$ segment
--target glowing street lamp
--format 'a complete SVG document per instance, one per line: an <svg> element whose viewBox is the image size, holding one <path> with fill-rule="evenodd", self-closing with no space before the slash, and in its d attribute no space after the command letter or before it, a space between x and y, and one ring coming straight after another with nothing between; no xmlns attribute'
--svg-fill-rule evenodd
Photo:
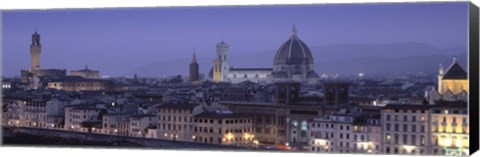
<svg viewBox="0 0 480 157"><path fill-rule="evenodd" d="M409 145L404 145L403 148L409 153L414 149L417 147Z"/></svg>
<svg viewBox="0 0 480 157"><path fill-rule="evenodd" d="M229 142L230 141L234 138L234 135L231 133L227 133L229 134L226 134L226 138Z"/></svg>

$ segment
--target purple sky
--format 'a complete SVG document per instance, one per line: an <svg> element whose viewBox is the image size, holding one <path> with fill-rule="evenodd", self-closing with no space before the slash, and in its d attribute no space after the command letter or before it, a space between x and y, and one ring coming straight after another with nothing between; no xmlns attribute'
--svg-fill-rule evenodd
<svg viewBox="0 0 480 157"><path fill-rule="evenodd" d="M468 2L449 3L361 4L292 6L200 7L152 8L122 9L45 10L37 11L3 11L3 59L2 64L4 77L19 75L19 70L29 68L30 62L29 46L31 41L31 34L37 29L41 36L42 49L41 62L42 68L64 68L69 71L83 68L87 63L91 69L101 70L102 75L123 75L129 71L151 63L184 58L190 60L194 48L198 57L214 58L215 52L215 44L219 42L223 32L225 41L231 45L230 54L250 54L275 50L289 37L292 24L296 24L300 38L310 46L319 46L349 43L372 44L384 44L400 42L415 42L424 43L439 48L467 46L467 24ZM181 66L181 73L186 73L185 65L172 65L172 69ZM204 66L208 66L212 63L199 63Z"/></svg>

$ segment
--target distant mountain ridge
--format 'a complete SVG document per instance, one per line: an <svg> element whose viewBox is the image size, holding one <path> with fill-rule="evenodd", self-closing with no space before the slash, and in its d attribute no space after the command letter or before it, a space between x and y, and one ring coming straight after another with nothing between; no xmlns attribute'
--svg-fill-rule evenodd
<svg viewBox="0 0 480 157"><path fill-rule="evenodd" d="M462 67L466 69L467 51L467 47L463 46L444 48L436 48L427 44L410 42L403 43L381 44L341 44L321 46L314 46L310 47L314 58L316 71L320 74L324 73L355 74L361 72L368 74L384 74L413 73L419 71L423 71L426 73L432 73L437 72L439 64L443 63L446 68L451 62L453 56L457 56ZM192 58L183 58L173 60L150 63L136 68L125 74L130 75L136 74L140 76L147 76L151 77L175 75L187 75L189 64ZM253 68L251 67L266 68L271 68L276 50L272 50L267 52L262 52L237 55L241 53L231 51L229 57L231 66ZM197 59L200 66L200 73L208 74L214 59L197 55Z"/></svg>

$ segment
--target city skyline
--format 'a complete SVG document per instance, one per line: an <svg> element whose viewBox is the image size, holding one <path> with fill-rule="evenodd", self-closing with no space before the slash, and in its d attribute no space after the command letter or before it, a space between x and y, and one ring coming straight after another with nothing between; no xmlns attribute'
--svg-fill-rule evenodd
<svg viewBox="0 0 480 157"><path fill-rule="evenodd" d="M78 70L87 65L93 69L102 71L102 75L123 76L139 67L159 62L181 61L173 71L178 71L178 74L186 74L188 70L187 65L195 48L199 61L201 73L207 74L215 54L214 45L220 41L223 33L226 42L231 45L230 56L246 56L265 52L272 57L276 50L287 38L292 25L296 24L301 38L312 47L345 44L365 44L418 43L440 48L465 47L467 34L457 33L467 31L467 12L463 12L468 3L413 3L411 4L358 4L340 5L258 6L226 7L196 7L81 10L17 11L4 12L4 61L3 70L4 76L18 76L18 69L28 68L28 60L23 59L28 55L29 37L37 28L42 37L42 65L46 68L64 68L68 70ZM257 67L270 67L273 58L262 63L252 63ZM315 58L329 58L322 52L313 51ZM246 64L232 59L232 65L241 67ZM399 12L406 7L410 11L407 15ZM284 17L284 19L272 19L272 17ZM458 55L464 52L451 52ZM340 11L342 7L349 11ZM167 13L168 17L160 16ZM437 11L444 11L445 15ZM376 26L381 29L370 28ZM125 62L132 64L121 64Z"/></svg>
<svg viewBox="0 0 480 157"><path fill-rule="evenodd" d="M236 150L331 153L464 156L471 154L470 139L470 118L469 105L475 90L471 90L472 68L471 51L475 51L475 45L466 45L479 38L468 34L472 24L471 4L465 2L433 3L265 6L150 8L134 9L18 11L7 12L3 21L3 45L2 102L2 144L14 145L73 146L130 147L163 149Z"/></svg>

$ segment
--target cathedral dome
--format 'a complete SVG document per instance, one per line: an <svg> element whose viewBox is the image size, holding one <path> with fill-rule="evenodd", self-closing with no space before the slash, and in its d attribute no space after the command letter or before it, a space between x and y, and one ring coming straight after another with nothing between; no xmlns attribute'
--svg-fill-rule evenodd
<svg viewBox="0 0 480 157"><path fill-rule="evenodd" d="M280 46L280 47L277 51L274 60L274 65L285 64L290 65L307 64L313 64L313 57L310 50L306 44L297 37L297 32L295 28L295 26L293 26L290 39Z"/></svg>

